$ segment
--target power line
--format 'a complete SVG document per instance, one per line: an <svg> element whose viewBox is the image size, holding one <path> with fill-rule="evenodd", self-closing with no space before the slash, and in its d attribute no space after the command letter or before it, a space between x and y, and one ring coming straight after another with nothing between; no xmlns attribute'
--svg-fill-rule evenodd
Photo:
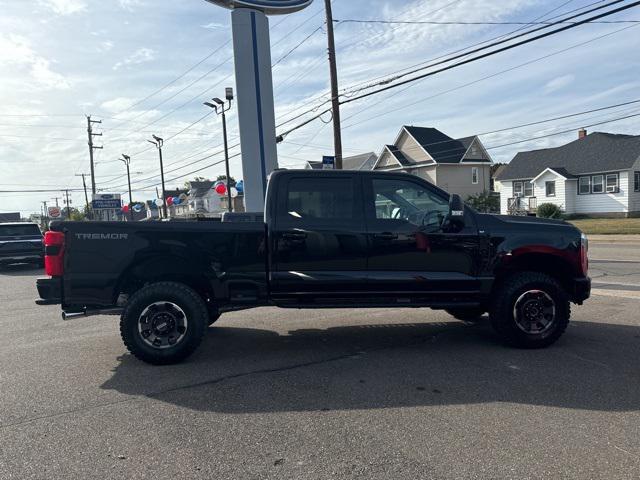
<svg viewBox="0 0 640 480"><path fill-rule="evenodd" d="M373 24L396 24L419 25L464 25L475 26L473 25L484 26L511 25L545 25L568 24L573 24L577 23L565 21L561 22L543 22L509 21L436 21L398 21L376 20L358 20L354 19L338 20L334 20L334 22L343 24L348 23ZM640 20L618 20L614 21L597 21L587 22L590 24L613 24L636 23L640 23Z"/></svg>
<svg viewBox="0 0 640 480"><path fill-rule="evenodd" d="M470 63L513 49L518 47L577 27L596 19L603 18L640 5L640 0L627 5L623 6L614 9L557 29L552 31L537 35L483 54L475 56L433 71L390 85L386 84L397 79L398 77L385 81L379 82L378 85L386 85L386 86L364 94L344 100L340 103L344 104L348 103L396 88L403 85ZM622 0L617 0L594 10L604 8L620 2ZM514 40L512 38L496 43L502 43ZM489 48L497 44L492 44L482 48L483 49ZM400 75L404 76L417 72L415 71ZM532 31L521 35L526 35L535 32L536 28ZM434 65L429 65L418 70L423 70ZM539 28L547 28L547 26Z"/></svg>

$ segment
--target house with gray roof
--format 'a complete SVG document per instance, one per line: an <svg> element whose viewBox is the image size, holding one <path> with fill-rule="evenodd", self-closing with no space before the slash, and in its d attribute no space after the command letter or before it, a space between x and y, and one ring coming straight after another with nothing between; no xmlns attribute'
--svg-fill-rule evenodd
<svg viewBox="0 0 640 480"><path fill-rule="evenodd" d="M371 170L377 159L377 155L373 152L368 152L366 153L347 157L343 157L343 170ZM308 161L305 169L321 170L323 169L323 165L321 161Z"/></svg>
<svg viewBox="0 0 640 480"><path fill-rule="evenodd" d="M508 165L497 174L496 179L501 185L501 214L522 214L535 213L537 206L543 203L555 203L566 213L593 216L640 216L640 136L596 132L589 134L582 128L577 140L559 147L518 153Z"/></svg>
<svg viewBox="0 0 640 480"><path fill-rule="evenodd" d="M406 172L421 177L451 193L458 193L464 200L470 196L489 191L490 185L492 160L477 136L455 139L434 128L403 126L393 144L384 145L374 165L373 170Z"/></svg>

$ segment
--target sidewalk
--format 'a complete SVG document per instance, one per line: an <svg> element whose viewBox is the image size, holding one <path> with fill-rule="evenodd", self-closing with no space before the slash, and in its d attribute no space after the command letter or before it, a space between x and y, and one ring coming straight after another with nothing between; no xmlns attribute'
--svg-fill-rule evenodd
<svg viewBox="0 0 640 480"><path fill-rule="evenodd" d="M636 234L624 234L618 235L614 234L608 235L596 234L591 235L587 235L588 239L590 243L601 243L612 244L616 243L627 244L638 244L640 247L640 235Z"/></svg>

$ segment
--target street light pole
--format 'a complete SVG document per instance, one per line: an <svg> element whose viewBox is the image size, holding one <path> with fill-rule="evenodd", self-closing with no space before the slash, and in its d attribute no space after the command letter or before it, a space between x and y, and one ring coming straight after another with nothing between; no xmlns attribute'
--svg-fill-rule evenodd
<svg viewBox="0 0 640 480"><path fill-rule="evenodd" d="M226 174L226 189L228 201L228 210L231 214L233 212L232 199L230 183L230 171L229 160L228 143L226 121L226 112L230 110L232 101L234 97L232 88L228 87L226 90L226 100L229 102L225 109L225 102L218 98L213 98L214 103L206 102L203 104L215 110L217 114L221 114L222 118L224 143L225 162Z"/></svg>
<svg viewBox="0 0 640 480"><path fill-rule="evenodd" d="M132 204L133 204L132 195L131 183L130 174L130 163L131 157L122 153L122 158L118 158L126 165L128 182L129 198L129 216L131 221L133 221L133 217Z"/></svg>
<svg viewBox="0 0 640 480"><path fill-rule="evenodd" d="M169 218L168 217L166 202L166 194L163 163L162 148L164 140L156 135L152 135L154 140L147 140L156 146L158 150L159 154L160 167L161 175L162 197L163 213L165 219Z"/></svg>

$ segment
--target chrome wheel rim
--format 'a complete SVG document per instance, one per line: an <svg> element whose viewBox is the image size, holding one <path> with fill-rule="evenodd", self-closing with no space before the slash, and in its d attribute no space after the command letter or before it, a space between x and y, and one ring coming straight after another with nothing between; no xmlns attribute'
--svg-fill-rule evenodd
<svg viewBox="0 0 640 480"><path fill-rule="evenodd" d="M545 333L552 328L556 318L556 307L555 302L549 294L541 290L528 290L521 295L515 303L513 311L514 320L519 329L528 334L533 334L537 335Z"/></svg>
<svg viewBox="0 0 640 480"><path fill-rule="evenodd" d="M149 305L144 310L139 317L138 326L139 333L143 341L149 346L155 349L165 349L173 347L180 343L184 338L186 334L188 326L187 316L181 308L174 303L166 301L160 301Z"/></svg>

